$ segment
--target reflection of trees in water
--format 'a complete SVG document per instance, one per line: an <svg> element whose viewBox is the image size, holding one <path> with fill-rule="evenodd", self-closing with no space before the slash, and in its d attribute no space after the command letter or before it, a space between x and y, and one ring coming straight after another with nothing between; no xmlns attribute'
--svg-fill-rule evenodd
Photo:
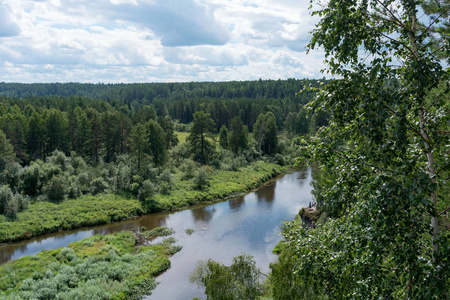
<svg viewBox="0 0 450 300"><path fill-rule="evenodd" d="M14 248L8 247L8 245L1 247L0 248L0 264L6 263L6 262L10 261L11 258L14 253L15 253L16 249L21 249L18 251L25 251L27 248L27 244L23 244L25 245L22 245L18 248Z"/></svg>
<svg viewBox="0 0 450 300"><path fill-rule="evenodd" d="M170 214L157 214L159 215L151 214L153 215L149 215L141 217L137 220L140 227L144 226L148 229L152 229L157 227L166 226L167 222L167 219Z"/></svg>
<svg viewBox="0 0 450 300"><path fill-rule="evenodd" d="M211 207L201 207L203 208L198 208L190 210L195 221L203 221L208 222L212 219L214 214L216 211L216 209L215 208L209 209Z"/></svg>
<svg viewBox="0 0 450 300"><path fill-rule="evenodd" d="M275 195L276 182L274 181L269 184L271 185L265 186L255 191L256 196L258 200L258 201L263 200L269 203L274 201Z"/></svg>
<svg viewBox="0 0 450 300"><path fill-rule="evenodd" d="M297 179L301 180L305 180L308 176L308 171L306 170L303 171L303 170L299 172L298 171L297 178Z"/></svg>
<svg viewBox="0 0 450 300"><path fill-rule="evenodd" d="M297 174L297 180L296 180L299 186L302 187L303 187L306 181L308 180L305 179L307 179L309 174L308 170L304 170L303 172L303 170Z"/></svg>
<svg viewBox="0 0 450 300"><path fill-rule="evenodd" d="M244 200L244 196L229 200L228 202L230 209L235 210L239 209L245 201Z"/></svg>

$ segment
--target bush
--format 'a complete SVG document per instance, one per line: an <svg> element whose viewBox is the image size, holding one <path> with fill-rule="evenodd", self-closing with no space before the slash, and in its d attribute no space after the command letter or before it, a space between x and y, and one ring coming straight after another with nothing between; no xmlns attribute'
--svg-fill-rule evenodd
<svg viewBox="0 0 450 300"><path fill-rule="evenodd" d="M161 193L166 195L170 193L170 191L173 187L174 183L173 181L173 177L169 170L164 170L158 178L159 185L160 187L160 191Z"/></svg>
<svg viewBox="0 0 450 300"><path fill-rule="evenodd" d="M19 211L21 211L27 208L30 202L30 200L29 196L16 193L14 196L17 199L19 207Z"/></svg>
<svg viewBox="0 0 450 300"><path fill-rule="evenodd" d="M194 187L197 189L202 190L208 186L209 186L209 176L206 171L202 168L200 168L195 174L194 178L193 179Z"/></svg>
<svg viewBox="0 0 450 300"><path fill-rule="evenodd" d="M171 235L175 233L175 230L171 228L163 227L157 227L151 230L142 232L141 235L145 237L146 238L165 237Z"/></svg>
<svg viewBox="0 0 450 300"><path fill-rule="evenodd" d="M24 193L31 196L37 195L41 186L40 173L40 166L37 164L33 164L29 166L28 166L23 169L22 170L22 174L21 174L23 189Z"/></svg>
<svg viewBox="0 0 450 300"><path fill-rule="evenodd" d="M158 189L156 185L152 182L149 180L145 180L143 183L139 193L139 200L141 200L141 201L147 198L150 198L157 193Z"/></svg>
<svg viewBox="0 0 450 300"><path fill-rule="evenodd" d="M11 218L15 218L19 209L19 203L17 197L14 196L11 190L8 186L5 185L0 187L0 213L2 213Z"/></svg>
<svg viewBox="0 0 450 300"><path fill-rule="evenodd" d="M0 214L3 214L5 210L6 203L9 202L13 195L10 188L7 186L5 185L0 187Z"/></svg>
<svg viewBox="0 0 450 300"><path fill-rule="evenodd" d="M71 181L71 182L67 190L68 197L71 199L74 199L80 197L82 193L81 194L81 189L79 185L78 185L76 181Z"/></svg>
<svg viewBox="0 0 450 300"><path fill-rule="evenodd" d="M63 176L59 175L51 178L51 179L43 189L43 192L50 200L55 201L60 201L64 199L66 194L67 186L67 182L66 180Z"/></svg>
<svg viewBox="0 0 450 300"><path fill-rule="evenodd" d="M179 169L183 172L182 179L184 180L188 180L194 177L196 168L197 168L198 164L192 160L190 159L184 159L182 164L180 165Z"/></svg>
<svg viewBox="0 0 450 300"><path fill-rule="evenodd" d="M21 165L16 162L7 163L2 175L1 173L0 175L0 180L2 180L3 179L6 184L8 184L12 191L18 191L20 187L21 183L20 176L22 172L22 168Z"/></svg>
<svg viewBox="0 0 450 300"><path fill-rule="evenodd" d="M130 167L126 165L122 162L120 162L118 166L116 175L115 180L115 185L116 191L121 192L125 192L129 190L130 188L131 175L131 171Z"/></svg>
<svg viewBox="0 0 450 300"><path fill-rule="evenodd" d="M244 254L234 258L231 266L226 266L212 260L205 262L199 262L190 276L190 281L205 287L205 293L208 299L256 299L261 295L263 290L262 285L259 280L260 272L255 263L252 256Z"/></svg>
<svg viewBox="0 0 450 300"><path fill-rule="evenodd" d="M277 153L274 157L273 156L272 162L277 164L283 166L286 164L284 158L282 154Z"/></svg>
<svg viewBox="0 0 450 300"><path fill-rule="evenodd" d="M96 195L96 194L105 192L108 188L109 187L107 182L101 177L98 177L91 182L90 187L89 189L91 194Z"/></svg>
<svg viewBox="0 0 450 300"><path fill-rule="evenodd" d="M5 203L4 212L4 214L8 217L13 219L16 218L17 214L19 210L19 203L17 198L13 196Z"/></svg>

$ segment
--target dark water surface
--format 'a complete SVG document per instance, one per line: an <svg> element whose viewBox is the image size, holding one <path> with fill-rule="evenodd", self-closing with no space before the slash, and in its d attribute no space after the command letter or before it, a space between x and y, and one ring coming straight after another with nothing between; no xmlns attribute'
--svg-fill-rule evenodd
<svg viewBox="0 0 450 300"><path fill-rule="evenodd" d="M307 206L312 199L310 182L312 177L310 168L284 175L266 184L257 190L245 196L210 205L198 206L178 212L151 214L134 219L112 224L47 235L30 240L0 247L0 264L24 256L37 254L41 251L63 247L74 241L97 234L107 234L144 226L149 229L160 226L172 227L176 232L175 236L178 245L182 245L183 249L171 258L172 265L170 269L157 278L160 283L148 299L190 299L194 297L205 298L203 291L194 284L189 283L189 274L195 267L198 260L206 260L210 258L227 264L231 263L233 257L245 253L253 255L257 264L265 274L269 271L269 263L276 261L276 255L272 254L272 249L281 238L280 231L280 226L283 220L292 220L301 207ZM189 228L195 229L193 235L186 235L185 230Z"/></svg>

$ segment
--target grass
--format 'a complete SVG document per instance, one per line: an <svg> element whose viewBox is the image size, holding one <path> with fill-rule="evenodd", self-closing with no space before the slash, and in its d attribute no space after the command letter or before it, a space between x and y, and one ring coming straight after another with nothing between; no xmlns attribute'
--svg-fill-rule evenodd
<svg viewBox="0 0 450 300"><path fill-rule="evenodd" d="M176 131L175 134L176 135L178 139L180 144L186 142L187 138L188 137L190 133L188 132L182 132Z"/></svg>
<svg viewBox="0 0 450 300"><path fill-rule="evenodd" d="M249 191L259 186L268 180L285 171L288 167L282 167L278 165L264 162L258 162L249 166L242 168L238 171L230 171L216 170L210 175L209 186L201 190L195 189L192 180L182 180L182 174L179 173L174 175L175 184L175 188L167 195L158 194L152 198L145 201L147 211L152 212L173 210L200 203L216 201L222 199L238 195Z"/></svg>
<svg viewBox="0 0 450 300"><path fill-rule="evenodd" d="M130 218L131 216L142 215L144 211L141 204L138 200L126 199L120 196L112 194L102 194L97 196L87 195L76 199L66 200L58 204L45 201L33 203L25 211L19 212L17 218L13 221L8 220L5 216L0 215L0 242L15 241L62 230L67 230L87 226L99 225Z"/></svg>
<svg viewBox="0 0 450 300"><path fill-rule="evenodd" d="M150 292L156 285L154 277L170 267L169 256L181 248L172 245L173 239L156 245L142 246L138 244L139 237L134 233L125 231L118 233L103 236L99 235L91 237L72 243L68 247L42 252L35 256L24 257L8 263L0 267L0 299L139 299Z"/></svg>
<svg viewBox="0 0 450 300"><path fill-rule="evenodd" d="M210 185L202 190L195 189L192 180L183 180L181 172L174 175L175 188L171 190L169 195L158 194L151 199L147 199L142 203L137 200L129 199L113 194L86 195L76 199L66 200L60 203L55 203L43 201L30 204L28 209L18 213L17 217L13 222L0 214L0 242L12 242L62 230L68 230L86 226L93 226L118 221L147 213L180 209L193 204L216 201L244 193L259 186L269 179L285 171L288 168L277 165L260 161L235 171L214 170L210 175L209 181Z"/></svg>

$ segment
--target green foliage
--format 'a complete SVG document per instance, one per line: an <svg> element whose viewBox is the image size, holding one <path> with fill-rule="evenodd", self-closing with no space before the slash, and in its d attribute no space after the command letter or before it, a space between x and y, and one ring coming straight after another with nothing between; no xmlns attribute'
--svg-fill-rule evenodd
<svg viewBox="0 0 450 300"><path fill-rule="evenodd" d="M299 260L295 257L296 253L291 248L287 247L286 242L282 244L278 244L274 251L279 249L280 253L277 262L270 265L271 271L269 279L271 286L271 291L273 299L282 300L301 299L322 300L329 299L326 295L327 290L323 283L315 280L314 276L299 276L293 271L298 269ZM314 272L311 266L311 272Z"/></svg>
<svg viewBox="0 0 450 300"><path fill-rule="evenodd" d="M192 181L193 181L194 187L197 189L202 190L209 186L209 177L207 173L203 168L199 168L195 174Z"/></svg>
<svg viewBox="0 0 450 300"><path fill-rule="evenodd" d="M140 192L140 196L139 198L141 201L145 199L150 198L156 194L158 190L158 187L154 183L149 180L145 180L142 185Z"/></svg>
<svg viewBox="0 0 450 300"><path fill-rule="evenodd" d="M196 162L190 159L185 159L180 166L179 169L183 172L182 179L187 180L188 180L194 177L195 173L194 175L196 169L198 167Z"/></svg>
<svg viewBox="0 0 450 300"><path fill-rule="evenodd" d="M172 119L168 116L167 116L163 118L162 117L158 117L158 122L161 127L162 128L165 135L165 143L166 149L170 149L177 145L179 142L179 140L174 130L174 125Z"/></svg>
<svg viewBox="0 0 450 300"><path fill-rule="evenodd" d="M159 188L160 186L160 192L165 195L168 195L174 186L173 177L169 170L168 171L167 169L163 171L158 178Z"/></svg>
<svg viewBox="0 0 450 300"><path fill-rule="evenodd" d="M51 178L49 182L43 187L43 192L48 198L49 199L53 201L60 201L64 200L66 194L67 186L67 181L65 177L61 175L59 175Z"/></svg>
<svg viewBox="0 0 450 300"><path fill-rule="evenodd" d="M228 149L229 145L228 139L228 130L226 126L224 125L220 128L219 135L219 145L224 149Z"/></svg>
<svg viewBox="0 0 450 300"><path fill-rule="evenodd" d="M141 124L136 124L138 125L134 126L131 132L130 137L131 150L133 151L137 158L138 163L137 165L138 169L140 169L142 158L144 154L144 150L146 147L149 141L145 126Z"/></svg>
<svg viewBox="0 0 450 300"><path fill-rule="evenodd" d="M144 149L146 154L153 157L153 161L157 166L161 166L165 164L167 160L167 150L165 145L166 143L165 138L165 134L163 130L159 124L153 120L149 120L145 125L147 133L148 141L147 145Z"/></svg>
<svg viewBox="0 0 450 300"><path fill-rule="evenodd" d="M189 136L189 140L195 159L204 164L208 162L214 150L212 143L206 138L208 137L212 138L211 132L214 130L214 126L215 124L209 113L206 113L202 111L197 111L193 116L193 125Z"/></svg>
<svg viewBox="0 0 450 300"><path fill-rule="evenodd" d="M23 169L21 177L22 177L23 187L24 193L31 196L37 195L41 187L41 175L40 166L37 164L33 164L29 166L28 166Z"/></svg>
<svg viewBox="0 0 450 300"><path fill-rule="evenodd" d="M15 158L14 148L13 147L7 139L5 134L0 128L0 172L1 172L5 169L6 165L8 162L12 162Z"/></svg>
<svg viewBox="0 0 450 300"><path fill-rule="evenodd" d="M254 126L254 136L255 140L259 143L262 150L264 154L272 154L277 152L278 141L277 134L278 129L275 117L271 111L266 114L260 114Z"/></svg>
<svg viewBox="0 0 450 300"><path fill-rule="evenodd" d="M171 235L175 233L175 230L171 228L163 227L157 227L153 229L152 230L140 232L142 233L140 234L146 238L148 238L165 237Z"/></svg>
<svg viewBox="0 0 450 300"><path fill-rule="evenodd" d="M90 184L90 186L89 190L91 194L95 195L99 193L103 193L109 188L109 184L101 177L97 177L99 178L95 178Z"/></svg>
<svg viewBox="0 0 450 300"><path fill-rule="evenodd" d="M448 299L449 279L450 232L440 227L442 204L446 197L439 198L448 183L448 134L450 117L447 104L449 97L448 79L449 69L444 69L433 47L435 38L442 42L444 52L449 50L448 38L441 26L449 7L447 2L442 3L442 14L433 16L428 24L422 24L419 18L420 4L428 2L406 1L395 2L330 0L315 13L322 18L313 32L309 50L319 46L324 50L329 73L341 79L325 84L309 107L317 114L332 112L329 126L320 128L317 135L303 150L302 156L318 163L319 168L326 171L315 183L317 201L330 215L340 217L328 221L315 229L305 229L296 222L287 224L283 232L287 245L275 270L275 292L286 298L302 298L301 293L310 289L313 293L335 299L401 299ZM435 89L439 90L439 98L432 94ZM402 62L392 65L392 60Z"/></svg>
<svg viewBox="0 0 450 300"><path fill-rule="evenodd" d="M67 230L87 226L99 225L132 217L144 213L141 203L137 200L131 200L115 195L101 195L99 196L83 196L74 200L70 199L59 203L40 201L28 204L28 209L22 211L18 211L15 221L8 221L5 217L0 215L0 221L2 225L0 228L0 242L15 241L61 230ZM21 196L16 195L16 196L19 200Z"/></svg>
<svg viewBox="0 0 450 300"><path fill-rule="evenodd" d="M205 293L208 299L257 299L262 293L262 285L259 280L260 272L255 263L252 256L243 254L237 257L233 258L233 263L229 267L217 262L210 260L206 262L199 262L190 277L190 281L196 283L205 287Z"/></svg>
<svg viewBox="0 0 450 300"><path fill-rule="evenodd" d="M115 234L103 236L95 236L72 243L68 247L49 251L44 251L33 257L24 257L0 267L0 298L5 299L140 299L156 287L155 276L170 267L170 262L167 256L179 249L170 243L165 243L149 246L138 246L136 235L130 232L121 232Z"/></svg>
<svg viewBox="0 0 450 300"><path fill-rule="evenodd" d="M242 120L237 116L231 120L229 139L228 143L232 151L236 154L240 151L247 149L248 145L248 130L246 126L244 126Z"/></svg>

